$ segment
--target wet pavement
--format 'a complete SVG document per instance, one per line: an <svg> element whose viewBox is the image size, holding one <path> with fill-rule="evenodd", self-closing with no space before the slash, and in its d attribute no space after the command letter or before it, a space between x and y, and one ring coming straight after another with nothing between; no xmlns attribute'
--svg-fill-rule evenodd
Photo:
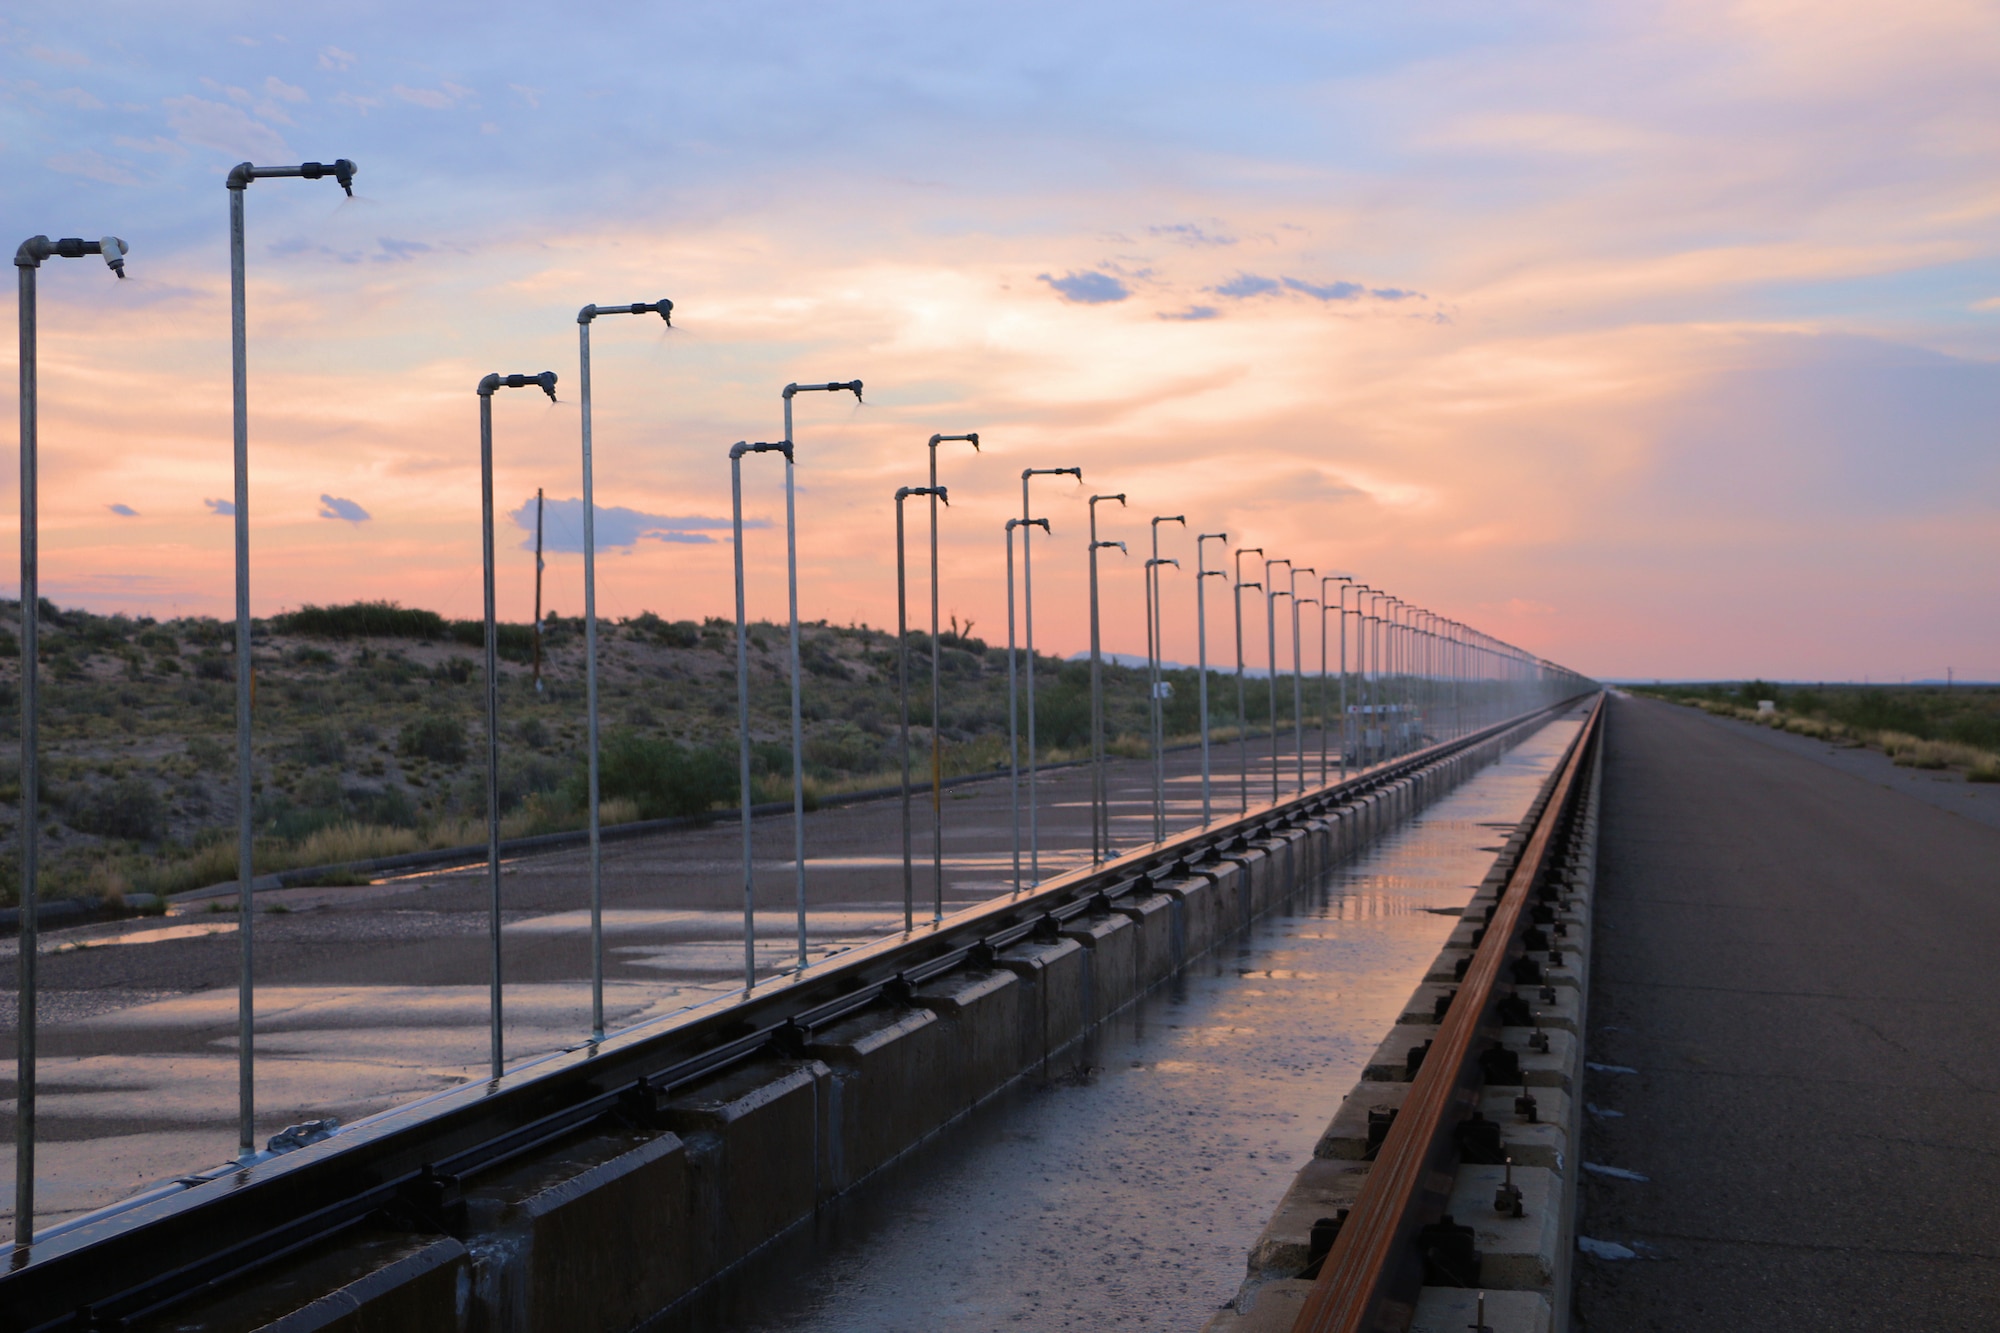
<svg viewBox="0 0 2000 1333"><path fill-rule="evenodd" d="M238 924L232 899L188 903L169 916L47 932L41 940L38 1213L41 1229L160 1181L230 1161L236 1154ZM285 889L257 895L257 1142L291 1125L332 1115L345 1123L481 1077L488 1067L488 927L484 862L351 887ZM605 1011L609 1030L671 1014L737 989L743 970L740 825L725 823L604 847ZM512 860L503 865L505 1029L509 1065L580 1043L590 1034L587 854L577 849ZM809 961L901 930L903 915L899 802L886 799L807 815ZM1003 777L944 792L945 910L1013 890L1012 803ZM767 977L797 962L791 818L755 821L758 973ZM1042 773L1039 794L1040 869L1044 878L1089 862L1089 770L1067 767ZM1109 764L1113 842L1127 849L1153 837L1152 775L1145 761ZM17 940L0 940L0 1142L13 1143ZM1181 828L1201 822L1200 751L1184 749L1167 756L1167 826ZM931 871L928 793L915 802L915 886L920 923L936 891ZM1235 814L1241 793L1235 744L1215 746L1212 800L1217 819ZM1252 746L1252 799L1270 798L1270 747ZM11 1220L13 1151L0 1151L0 1216ZM1280 780L1287 796L1297 788L1297 760L1285 736ZM1318 737L1307 733L1307 778L1318 783Z"/></svg>
<svg viewBox="0 0 2000 1333"><path fill-rule="evenodd" d="M1404 1004L1576 729L1575 721L1554 722L1349 866L1301 892L1292 910L1265 918L1234 947L1215 950L1092 1034L1044 1077L1022 1080L662 1319L658 1333L763 1330L1195 1329L1238 1290L1249 1249L1332 1114Z"/></svg>

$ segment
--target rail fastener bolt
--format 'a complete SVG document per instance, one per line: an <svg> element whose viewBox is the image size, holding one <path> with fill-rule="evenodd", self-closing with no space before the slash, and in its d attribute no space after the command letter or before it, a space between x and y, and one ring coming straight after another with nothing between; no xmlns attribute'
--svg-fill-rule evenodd
<svg viewBox="0 0 2000 1333"><path fill-rule="evenodd" d="M1505 1161L1505 1175L1502 1183L1497 1187L1494 1202L1496 1212L1515 1218L1524 1218L1523 1194L1520 1188L1513 1183L1511 1176L1512 1160L1510 1155Z"/></svg>

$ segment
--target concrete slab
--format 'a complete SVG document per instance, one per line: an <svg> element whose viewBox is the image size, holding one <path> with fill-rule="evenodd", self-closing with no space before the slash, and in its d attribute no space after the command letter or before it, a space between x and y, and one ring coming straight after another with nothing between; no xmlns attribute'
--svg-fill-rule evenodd
<svg viewBox="0 0 2000 1333"><path fill-rule="evenodd" d="M707 1256L687 1211L691 1177L685 1146L676 1135L624 1131L575 1139L513 1165L466 1195L475 1303L488 1326L520 1331L629 1328L645 1320L709 1274L699 1266Z"/></svg>
<svg viewBox="0 0 2000 1333"><path fill-rule="evenodd" d="M949 1062L943 1025L930 1009L883 1008L858 1014L817 1033L807 1047L807 1054L824 1062L831 1072L825 1087L825 1188L836 1192L850 1187L944 1123L957 1111L931 1094Z"/></svg>
<svg viewBox="0 0 2000 1333"><path fill-rule="evenodd" d="M1553 1313L1549 1301L1539 1292L1497 1290L1479 1291L1467 1289L1424 1287L1421 1292L1409 1333L1466 1333L1480 1322L1481 1295L1484 1299L1483 1324L1493 1333L1553 1333Z"/></svg>
<svg viewBox="0 0 2000 1333"><path fill-rule="evenodd" d="M673 1097L662 1109L662 1121L685 1142L691 1182L691 1244L695 1247L694 1266L703 1273L717 1271L814 1210L821 1192L818 1182L822 1167L822 1085L831 1073L819 1060L759 1061L732 1069Z"/></svg>
<svg viewBox="0 0 2000 1333"><path fill-rule="evenodd" d="M938 1083L934 1092L948 1105L955 1101L954 1114L977 1103L1021 1072L1020 1050L1021 984L1010 970L955 973L917 988L913 1002L936 1013L946 1024L944 1047L952 1067ZM1065 1044L1075 1033L1062 1033L1051 1028L1047 1038L1052 1045Z"/></svg>
<svg viewBox="0 0 2000 1333"><path fill-rule="evenodd" d="M1108 914L1070 922L1062 931L1063 937L1074 941L1086 950L1087 993L1085 1012L1086 1022L1097 1023L1129 1002L1137 992L1139 956L1143 946L1140 931L1130 917L1120 914Z"/></svg>
<svg viewBox="0 0 2000 1333"><path fill-rule="evenodd" d="M1486 1288L1549 1289L1559 1272L1561 1182L1550 1170L1516 1165L1512 1170L1512 1181L1522 1191L1524 1216L1517 1218L1495 1211L1495 1195L1507 1174L1502 1166L1461 1166L1457 1173L1448 1211L1459 1225L1472 1225L1482 1259L1480 1281Z"/></svg>
<svg viewBox="0 0 2000 1333"><path fill-rule="evenodd" d="M1168 895L1156 892L1121 900L1114 910L1129 917L1139 929L1139 947L1136 954L1135 981L1142 992L1163 980L1186 960L1176 902Z"/></svg>
<svg viewBox="0 0 2000 1333"><path fill-rule="evenodd" d="M1480 1111L1486 1118L1500 1124L1503 1147L1519 1166L1531 1166L1561 1172L1573 1165L1568 1153L1569 1127L1574 1120L1570 1094L1557 1087L1536 1087L1524 1089L1506 1088L1488 1089L1482 1094ZM1530 1122L1517 1112L1517 1098L1524 1092L1536 1098L1536 1121Z"/></svg>
<svg viewBox="0 0 2000 1333"><path fill-rule="evenodd" d="M1314 1158L1301 1169L1249 1253L1248 1266L1251 1277L1293 1277L1300 1273L1310 1261L1311 1230L1318 1220L1337 1216L1340 1209L1352 1207L1368 1174L1369 1164L1356 1161L1337 1161Z"/></svg>
<svg viewBox="0 0 2000 1333"><path fill-rule="evenodd" d="M465 1327L470 1295L470 1257L456 1239L371 1229L351 1236L329 1250L276 1273L260 1273L251 1285L226 1290L131 1325L135 1333L236 1333L244 1329L281 1330L285 1333L373 1333L377 1330L453 1330Z"/></svg>
<svg viewBox="0 0 2000 1333"><path fill-rule="evenodd" d="M1402 1081L1365 1080L1355 1085L1342 1101L1314 1149L1314 1157L1334 1160L1355 1161L1367 1160L1369 1112L1389 1108L1401 1109L1411 1084Z"/></svg>
<svg viewBox="0 0 2000 1333"><path fill-rule="evenodd" d="M1290 1333L1314 1284L1294 1279L1280 1279L1261 1283L1247 1283L1231 1305L1226 1307L1203 1325L1203 1333Z"/></svg>
<svg viewBox="0 0 2000 1333"><path fill-rule="evenodd" d="M1065 939L1049 943L1025 942L1007 949L998 960L1000 967L1012 973L1021 984L1016 996L1019 1005L1017 1071L1045 1064L1052 1055L1073 1040L1086 1024L1086 956L1083 947L1073 940Z"/></svg>

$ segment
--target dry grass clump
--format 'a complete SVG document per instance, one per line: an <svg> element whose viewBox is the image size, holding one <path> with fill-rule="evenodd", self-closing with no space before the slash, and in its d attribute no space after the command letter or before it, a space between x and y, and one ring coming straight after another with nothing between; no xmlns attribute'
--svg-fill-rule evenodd
<svg viewBox="0 0 2000 1333"><path fill-rule="evenodd" d="M1924 739L1901 731L1852 728L1840 722L1790 713L1782 709L1766 712L1714 699L1694 698L1681 700L1713 715L1728 717L1829 742L1868 746L1886 754L1896 765L1931 771L1962 770L1969 782L2000 782L2000 754L1961 742Z"/></svg>

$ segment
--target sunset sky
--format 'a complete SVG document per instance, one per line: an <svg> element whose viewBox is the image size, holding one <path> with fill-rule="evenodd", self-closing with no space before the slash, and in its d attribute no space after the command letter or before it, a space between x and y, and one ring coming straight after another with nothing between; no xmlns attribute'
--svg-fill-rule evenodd
<svg viewBox="0 0 2000 1333"><path fill-rule="evenodd" d="M1108 645L1143 652L1140 570L1148 516L1186 513L1191 533L1165 528L1167 654L1194 660L1193 530L1347 573L1600 677L2000 678L2000 226L2000 24L1985 3L962 5L396 6L97 4L0 20L0 208L14 237L120 234L132 248L126 283L95 261L51 261L41 273L44 592L61 603L156 614L228 612L232 571L226 170L237 161L357 160L356 199L329 182L261 181L248 192L255 609L383 597L466 616L479 609L476 380L487 371L558 371L561 403L510 390L496 401L503 614L525 620L533 593L521 506L542 486L551 498L550 605L580 611L577 307L671 297L676 319L602 319L594 342L603 613L729 613L728 445L778 437L784 383L863 378L867 398L798 400L801 591L807 617L894 624L893 490L923 482L927 436L978 430L985 452L945 446L944 608L1004 642L1003 521L1019 511L1021 468L1082 465L1087 484L1036 480L1038 647L1083 648L1085 496L1124 490L1132 507L1100 511L1134 553L1106 564ZM783 510L779 464L746 464L753 615L783 616ZM1211 599L1210 659L1232 654L1226 598Z"/></svg>

